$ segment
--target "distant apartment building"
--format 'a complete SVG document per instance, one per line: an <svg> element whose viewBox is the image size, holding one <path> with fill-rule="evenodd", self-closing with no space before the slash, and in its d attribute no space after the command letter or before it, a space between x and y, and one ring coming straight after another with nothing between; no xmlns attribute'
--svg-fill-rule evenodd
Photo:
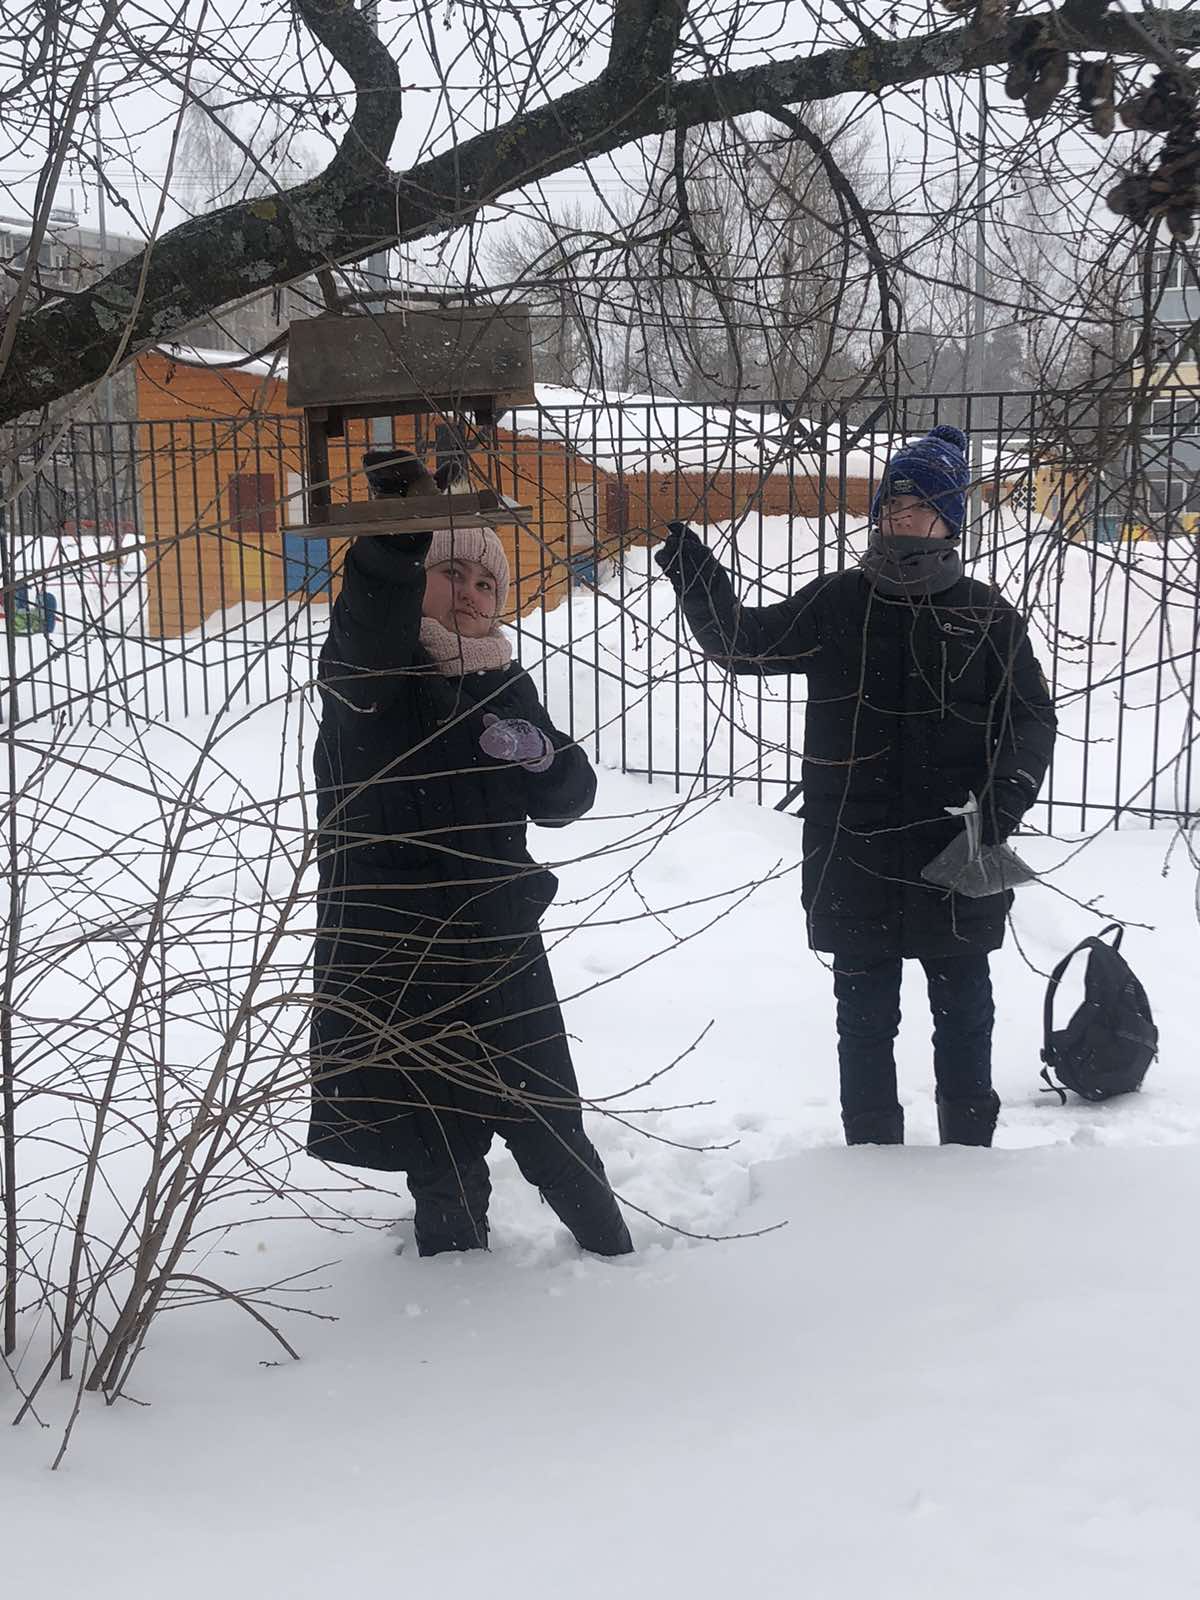
<svg viewBox="0 0 1200 1600"><path fill-rule="evenodd" d="M1200 283L1185 252L1164 250L1155 256L1154 287L1155 291L1153 364L1134 373L1135 391L1148 377L1154 393L1146 422L1134 447L1137 458L1133 464L1145 486L1147 510L1153 520L1171 523L1177 518L1186 518L1185 527L1195 527L1194 519L1200 514L1200 372L1189 335L1200 323Z"/></svg>
<svg viewBox="0 0 1200 1600"><path fill-rule="evenodd" d="M49 295L59 290L76 291L93 282L106 271L135 255L142 249L142 240L108 232L103 237L97 229L81 226L73 213L66 211L53 211L38 251L33 280L35 291ZM32 236L28 220L0 215L0 300L9 300L28 262Z"/></svg>
<svg viewBox="0 0 1200 1600"><path fill-rule="evenodd" d="M81 225L74 213L66 210L52 211L38 254L33 279L35 293L42 298L60 291L78 292L142 251L146 240L138 237ZM255 352L275 340L291 321L322 310L322 298L315 282L308 282L265 292L217 311L201 321L180 330L177 336L182 343L234 352ZM32 238L29 220L0 215L0 305L10 299L27 263Z"/></svg>

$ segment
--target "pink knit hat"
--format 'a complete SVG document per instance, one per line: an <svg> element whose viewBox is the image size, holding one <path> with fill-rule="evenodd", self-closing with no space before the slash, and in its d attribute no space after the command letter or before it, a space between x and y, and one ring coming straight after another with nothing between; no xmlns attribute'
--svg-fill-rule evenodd
<svg viewBox="0 0 1200 1600"><path fill-rule="evenodd" d="M510 566L503 547L495 532L489 527L448 527L434 530L425 563L428 568L457 559L478 562L492 577L496 586L496 609L498 616L504 609L510 585Z"/></svg>

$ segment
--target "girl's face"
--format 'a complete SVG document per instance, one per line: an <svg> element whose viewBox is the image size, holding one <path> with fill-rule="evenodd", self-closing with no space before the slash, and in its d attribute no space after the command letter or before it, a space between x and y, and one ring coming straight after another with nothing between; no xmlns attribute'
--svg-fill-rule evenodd
<svg viewBox="0 0 1200 1600"><path fill-rule="evenodd" d="M428 567L422 613L447 629L467 638L484 638L491 632L497 609L496 581L483 565L475 561L456 559Z"/></svg>
<svg viewBox="0 0 1200 1600"><path fill-rule="evenodd" d="M916 496L896 494L883 503L880 514L880 530L884 535L936 539L950 538L950 531L934 509Z"/></svg>

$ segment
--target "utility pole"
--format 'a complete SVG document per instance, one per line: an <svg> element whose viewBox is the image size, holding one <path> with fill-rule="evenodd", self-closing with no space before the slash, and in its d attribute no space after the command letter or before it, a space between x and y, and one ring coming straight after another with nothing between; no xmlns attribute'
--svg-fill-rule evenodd
<svg viewBox="0 0 1200 1600"><path fill-rule="evenodd" d="M101 125L101 112L102 104L100 92L99 69L93 71L93 90L95 98L95 119L94 128L97 181L98 227L102 270L107 268L106 195L102 176L103 166L103 155ZM102 401L105 418L111 429L113 419L113 399L111 378L105 377L102 386Z"/></svg>
<svg viewBox="0 0 1200 1600"><path fill-rule="evenodd" d="M384 290L389 282L389 250L385 248L372 254L366 261L366 271L370 285ZM377 417L370 420L371 443L377 447L388 447L394 442L391 418ZM379 33L379 13L378 0L364 0L363 13L378 37ZM366 308L368 315L375 315L387 310L387 301L369 301Z"/></svg>
<svg viewBox="0 0 1200 1600"><path fill-rule="evenodd" d="M970 535L968 555L972 560L978 557L982 541L983 504L982 487L983 465L983 446L980 429L980 402L985 380L986 225L985 218L987 175L986 147L988 126L986 90L986 68L980 67L977 76L978 141L976 183L975 256L971 376L971 387L974 400L970 441L971 480L969 525Z"/></svg>
<svg viewBox="0 0 1200 1600"><path fill-rule="evenodd" d="M115 421L113 385L111 376L106 376L101 383L101 407L105 425L106 454L109 472L109 492L114 554L121 555L121 524L114 437ZM107 270L108 239L106 221L106 197L103 176L103 153L101 124L102 106L99 67L93 70L92 80L95 103L94 138L97 181L98 227L102 273ZM97 519L99 523L100 506L97 502Z"/></svg>

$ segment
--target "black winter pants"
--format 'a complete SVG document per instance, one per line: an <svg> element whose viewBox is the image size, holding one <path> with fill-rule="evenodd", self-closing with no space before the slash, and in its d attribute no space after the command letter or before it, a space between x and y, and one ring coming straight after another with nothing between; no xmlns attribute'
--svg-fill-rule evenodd
<svg viewBox="0 0 1200 1600"><path fill-rule="evenodd" d="M616 1256L634 1248L598 1154L585 1134L576 1075L545 949L537 932L505 940L451 941L438 925L414 925L407 937L394 938L388 931L361 936L338 969L326 954L324 970L334 972L336 994L359 1005L352 1028L329 1006L317 1044L326 1057L364 1065L333 1079L329 1090L315 1102L313 1149L321 1157L404 1172L414 1201L417 1245L422 1255L487 1246L490 1190L486 1156L496 1133L506 1141L521 1172L588 1252ZM396 1050L394 1035L411 1039L420 1052L412 1061Z"/></svg>
<svg viewBox="0 0 1200 1600"><path fill-rule="evenodd" d="M634 1247L600 1158L584 1130L578 1087L550 969L540 937L536 934L495 951L493 966L483 982L475 975L465 1008L472 1024L480 1091L458 1088L448 1097L453 1109L418 1113L420 1152L406 1165L407 1182L415 1203L415 1231L420 1254L485 1247L490 1183L485 1157L497 1132L508 1146L523 1177L535 1187L585 1251L608 1256L629 1253Z"/></svg>
<svg viewBox="0 0 1200 1600"><path fill-rule="evenodd" d="M890 959L865 968L851 959L835 957L834 969L842 1114L849 1142L900 1142L903 1136L902 1114L897 1095L894 1042L900 1026L901 959ZM994 1126L996 1105L991 1087L991 1046L994 1012L988 954L969 954L923 959L933 1020L933 1055L939 1107L973 1108ZM988 1142L977 1138L958 1139L951 1136L952 1142Z"/></svg>
<svg viewBox="0 0 1200 1600"><path fill-rule="evenodd" d="M633 1244L597 1152L586 1135L578 1110L541 1110L537 1118L524 1117L495 1123L467 1116L439 1117L426 1135L428 1161L411 1164L406 1176L415 1204L415 1232L421 1256L487 1246L487 1212L491 1188L486 1158L495 1132L501 1133L523 1177L540 1191L542 1197L585 1250L608 1257L632 1252Z"/></svg>

